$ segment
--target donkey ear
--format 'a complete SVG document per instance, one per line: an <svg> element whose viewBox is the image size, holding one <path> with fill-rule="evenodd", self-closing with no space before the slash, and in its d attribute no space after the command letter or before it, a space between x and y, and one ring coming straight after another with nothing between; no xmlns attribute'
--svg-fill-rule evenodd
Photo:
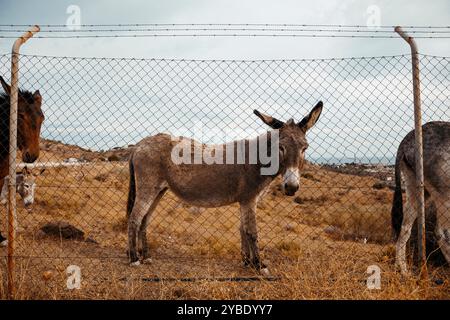
<svg viewBox="0 0 450 320"><path fill-rule="evenodd" d="M23 175L28 175L29 173L29 171L27 167L28 166L24 166L24 167L21 172Z"/></svg>
<svg viewBox="0 0 450 320"><path fill-rule="evenodd" d="M260 118L263 122L269 126L274 129L279 129L284 126L284 122L281 121L277 119L267 115L265 115L256 110L254 110L254 114Z"/></svg>
<svg viewBox="0 0 450 320"><path fill-rule="evenodd" d="M298 124L299 127L305 132L315 125L315 124L319 118L322 111L323 106L323 102L319 101L309 114L309 115L303 118Z"/></svg>
<svg viewBox="0 0 450 320"><path fill-rule="evenodd" d="M3 78L3 77L0 76L0 81L4 90L7 95L10 95L11 89L10 85L7 84Z"/></svg>
<svg viewBox="0 0 450 320"><path fill-rule="evenodd" d="M40 93L39 90L36 90L33 94L33 98L35 102L40 103L42 103L42 98Z"/></svg>

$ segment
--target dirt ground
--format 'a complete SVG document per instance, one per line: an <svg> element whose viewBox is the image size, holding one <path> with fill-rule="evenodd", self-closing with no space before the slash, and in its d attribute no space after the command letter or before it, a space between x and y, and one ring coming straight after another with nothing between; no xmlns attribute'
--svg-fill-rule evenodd
<svg viewBox="0 0 450 320"><path fill-rule="evenodd" d="M261 252L271 271L271 278L265 278L253 270L243 267L240 260L239 216L237 205L211 209L192 208L181 203L169 191L164 197L154 214L147 231L153 263L134 267L127 266L127 240L125 210L128 187L128 167L126 162L93 162L80 166L48 168L37 180L38 186L33 210L27 212L20 203L18 212L19 228L17 239L16 264L17 298L22 299L285 299L450 299L450 272L448 267L429 267L429 281L418 284L417 273L409 278L402 278L394 267L394 247L391 239L390 214L392 191L387 188L372 188L378 179L372 177L351 175L325 170L315 165L308 165L302 176L300 189L296 197L285 197L274 182L259 204L257 214ZM45 223L63 220L84 231L95 242L53 238L38 231ZM68 291L66 269L70 264L81 268L81 289ZM377 265L381 270L381 289L370 290L367 286L368 266ZM0 297L6 297L6 248L0 248ZM59 161L64 157L50 151L44 151L40 161ZM5 234L6 224L3 212L0 230Z"/></svg>

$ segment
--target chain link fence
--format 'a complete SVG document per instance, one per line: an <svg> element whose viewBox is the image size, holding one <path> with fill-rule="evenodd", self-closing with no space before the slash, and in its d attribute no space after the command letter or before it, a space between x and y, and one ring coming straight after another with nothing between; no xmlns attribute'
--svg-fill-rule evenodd
<svg viewBox="0 0 450 320"><path fill-rule="evenodd" d="M68 265L78 266L82 274L82 288L77 294L82 297L132 297L137 290L129 279L151 282L200 278L252 280L256 272L242 267L240 259L239 208L237 204L218 208L197 208L182 203L169 191L159 204L147 229L153 264L132 268L128 265L126 208L129 175L127 159L134 145L143 138L162 132L192 137L201 132L202 143L221 143L241 138L255 137L269 129L252 113L255 109L285 121L292 118L299 122L320 99L324 102L324 109L316 126L308 132L307 164L301 173L300 188L294 197L286 197L281 190L281 181L278 177L261 197L257 210L260 249L263 259L268 262L275 280L288 274L311 284L314 277L336 282L348 276L356 284L364 280L367 267L375 264L386 270L395 270L391 217L395 155L400 142L414 126L413 113L411 63L409 55L317 60L264 60L258 61L76 58L20 55L20 87L25 90L41 90L45 119L41 133L40 158L28 169L35 173L36 190L33 205L26 208L18 196L18 233L16 244L17 275L20 297L66 297L73 293L65 288ZM449 81L450 75L449 58L420 55L422 82L423 122L450 119ZM11 55L0 55L0 74L9 82ZM6 277L6 249L0 248L3 293ZM0 231L7 236L6 208L1 208Z"/></svg>

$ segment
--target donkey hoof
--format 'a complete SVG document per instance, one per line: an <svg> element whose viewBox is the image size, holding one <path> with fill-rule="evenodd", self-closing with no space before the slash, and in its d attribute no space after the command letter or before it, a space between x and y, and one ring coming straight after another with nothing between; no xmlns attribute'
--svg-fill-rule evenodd
<svg viewBox="0 0 450 320"><path fill-rule="evenodd" d="M141 264L139 260L133 262L132 263L131 261L130 266L135 267L139 266Z"/></svg>
<svg viewBox="0 0 450 320"><path fill-rule="evenodd" d="M151 258L146 258L144 259L143 259L142 263L145 264L151 264L153 262Z"/></svg>
<svg viewBox="0 0 450 320"><path fill-rule="evenodd" d="M269 270L266 266L264 269L263 267L260 271L263 276L269 277L271 275Z"/></svg>
<svg viewBox="0 0 450 320"><path fill-rule="evenodd" d="M0 243L0 247L6 247L8 243L8 242L9 241L5 240L1 242Z"/></svg>
<svg viewBox="0 0 450 320"><path fill-rule="evenodd" d="M269 262L267 260L263 260L261 263L261 269L268 268Z"/></svg>

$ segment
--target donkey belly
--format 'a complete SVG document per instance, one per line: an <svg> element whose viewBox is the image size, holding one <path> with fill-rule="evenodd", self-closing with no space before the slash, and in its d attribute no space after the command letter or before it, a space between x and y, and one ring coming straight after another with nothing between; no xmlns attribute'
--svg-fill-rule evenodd
<svg viewBox="0 0 450 320"><path fill-rule="evenodd" d="M229 205L236 202L236 200L232 198L225 198L220 195L214 196L216 195L211 195L205 196L181 191L171 188L172 191L184 202L193 206L210 208L215 207L219 207Z"/></svg>
<svg viewBox="0 0 450 320"><path fill-rule="evenodd" d="M195 206L206 207L217 207L231 204L235 202L239 201L239 195L242 189L242 184L240 176L236 171L231 170L224 165L220 166L210 166L206 169L205 167L201 168L192 165L168 174L167 181L171 190L175 194L185 202Z"/></svg>

